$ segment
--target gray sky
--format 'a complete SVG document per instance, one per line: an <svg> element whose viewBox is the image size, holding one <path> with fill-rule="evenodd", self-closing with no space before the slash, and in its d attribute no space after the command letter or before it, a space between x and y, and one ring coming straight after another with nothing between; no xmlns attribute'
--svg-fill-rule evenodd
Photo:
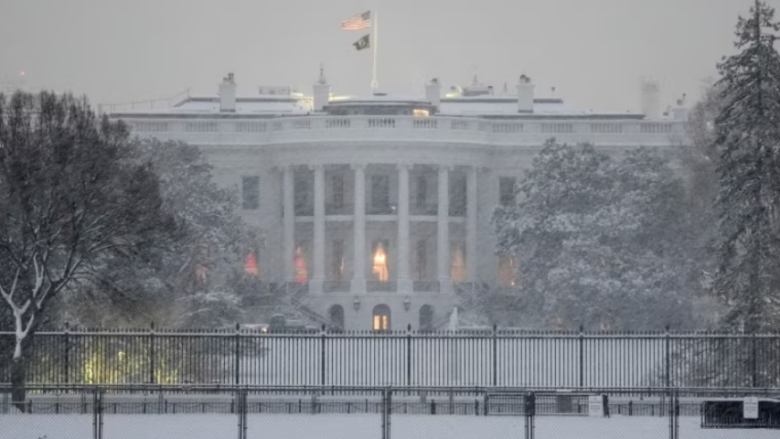
<svg viewBox="0 0 780 439"><path fill-rule="evenodd" d="M340 21L379 4L380 17L379 80L383 92L423 95L422 82L435 75L447 86L469 83L476 65L480 81L501 88L506 81L512 86L521 72L530 75L538 85L538 95L549 95L553 85L557 94L579 108L618 111L638 109L638 85L641 77L653 77L661 83L664 103L669 103L685 92L697 96L702 78L716 75L715 65L723 55L733 52L734 27L738 14L746 14L753 0L353 0L0 0L0 83L24 70L27 86L86 94L95 103L165 97L191 87L194 93L216 93L217 84L228 71L235 71L240 94L255 94L257 85L293 85L308 93L322 61L335 93L368 94L372 55L367 51L357 53L351 45L363 33L339 31Z"/></svg>

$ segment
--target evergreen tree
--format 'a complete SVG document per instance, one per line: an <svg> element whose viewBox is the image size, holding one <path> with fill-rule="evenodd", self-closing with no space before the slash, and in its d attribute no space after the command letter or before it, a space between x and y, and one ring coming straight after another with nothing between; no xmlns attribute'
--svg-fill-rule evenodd
<svg viewBox="0 0 780 439"><path fill-rule="evenodd" d="M684 199L681 181L674 174L667 161L654 150L640 149L628 153L622 161L616 161L589 145L569 146L549 141L518 186L520 200L517 205L497 208L493 218L499 253L516 258L518 269L516 299L527 315L543 316L547 326L575 328L580 325L616 329L660 328L668 324L678 327L688 322L687 271L685 241L681 240L683 220L679 214Z"/></svg>
<svg viewBox="0 0 780 439"><path fill-rule="evenodd" d="M720 188L718 203L720 219L719 261L713 290L730 308L725 322L732 327L741 327L748 333L777 329L780 304L779 280L780 276L780 247L778 240L778 217L780 206L780 57L774 46L775 34L780 27L774 20L774 10L763 1L757 0L751 9L749 18L740 17L736 29L738 53L727 58L719 65L722 106L715 122L715 146L721 153L719 168Z"/></svg>

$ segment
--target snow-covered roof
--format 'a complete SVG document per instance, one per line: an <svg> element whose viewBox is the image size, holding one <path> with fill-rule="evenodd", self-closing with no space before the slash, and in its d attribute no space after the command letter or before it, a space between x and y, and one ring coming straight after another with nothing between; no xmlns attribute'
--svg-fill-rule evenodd
<svg viewBox="0 0 780 439"><path fill-rule="evenodd" d="M212 114L219 117L249 116L262 117L308 115L313 112L313 102L311 97L298 94L280 95L282 94L236 97L236 111L228 113L220 112L220 101L217 95L190 96L171 107L159 109L129 109L116 112L109 108L109 112L125 115L181 116L201 117ZM539 117L612 118L643 118L642 114L627 112L597 112L572 108L559 98L534 98L534 109L532 113L519 113L517 98L512 95L502 94L496 95L442 97L437 114L441 116L469 117L508 118L520 117L527 118ZM379 106L420 108L431 107L431 102L419 96L376 94L368 96L332 96L328 106L332 109L350 107L375 107Z"/></svg>

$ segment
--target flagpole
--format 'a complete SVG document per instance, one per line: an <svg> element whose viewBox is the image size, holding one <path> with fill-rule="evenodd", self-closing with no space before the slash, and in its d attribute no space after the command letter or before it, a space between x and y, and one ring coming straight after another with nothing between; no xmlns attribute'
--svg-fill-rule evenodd
<svg viewBox="0 0 780 439"><path fill-rule="evenodd" d="M373 92L376 92L378 88L377 72L378 50L378 31L379 25L378 14L378 10L373 10L373 28L374 32L372 44L373 48L373 61L372 78L371 87Z"/></svg>

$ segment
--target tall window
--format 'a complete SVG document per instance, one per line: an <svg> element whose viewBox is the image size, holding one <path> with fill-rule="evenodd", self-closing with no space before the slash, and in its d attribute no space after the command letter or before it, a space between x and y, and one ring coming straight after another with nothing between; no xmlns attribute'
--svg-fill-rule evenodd
<svg viewBox="0 0 780 439"><path fill-rule="evenodd" d="M391 310L387 305L381 304L376 306L375 306L372 312L372 327L374 331L389 331L391 328Z"/></svg>
<svg viewBox="0 0 780 439"><path fill-rule="evenodd" d="M452 216L465 216L466 212L467 183L465 175L455 175L454 178L450 179L449 198L449 214Z"/></svg>
<svg viewBox="0 0 780 439"><path fill-rule="evenodd" d="M344 240L333 240L332 245L332 268L331 272L333 279L338 281L342 281L344 276Z"/></svg>
<svg viewBox="0 0 780 439"><path fill-rule="evenodd" d="M516 178L512 177L500 177L499 184L499 201L502 206L509 206L515 204L515 190Z"/></svg>
<svg viewBox="0 0 780 439"><path fill-rule="evenodd" d="M515 260L512 256L501 255L499 261L499 285L506 287L512 287L516 286L516 265Z"/></svg>
<svg viewBox="0 0 780 439"><path fill-rule="evenodd" d="M294 175L294 202L295 214L301 216L309 216L313 215L313 194L312 190L313 186L313 173L309 172L296 172Z"/></svg>
<svg viewBox="0 0 780 439"><path fill-rule="evenodd" d="M372 208L383 210L388 209L390 204L389 177L388 175L372 175L372 194L371 192Z"/></svg>
<svg viewBox="0 0 780 439"><path fill-rule="evenodd" d="M374 274L375 280L385 282L389 280L388 260L387 249L388 241L376 241L373 247L374 249L372 255L372 273Z"/></svg>
<svg viewBox="0 0 780 439"><path fill-rule="evenodd" d="M427 277L427 244L425 240L419 240L416 244L415 252L416 256L415 274L417 280L425 280Z"/></svg>
<svg viewBox="0 0 780 439"><path fill-rule="evenodd" d="M466 269L465 246L463 242L453 242L451 245L451 265L450 269L451 275L451 280L456 283L461 283L466 281Z"/></svg>
<svg viewBox="0 0 780 439"><path fill-rule="evenodd" d="M255 250L251 250L245 259L244 270L246 274L254 275L258 275L259 273L257 256L257 252Z"/></svg>
<svg viewBox="0 0 780 439"><path fill-rule="evenodd" d="M332 199L334 209L342 209L344 206L344 176L340 174L336 174L332 176L332 193L333 201Z"/></svg>
<svg viewBox="0 0 780 439"><path fill-rule="evenodd" d="M427 196L428 188L427 179L425 175L418 175L416 181L416 189L415 204L418 209L424 209L427 202Z"/></svg>
<svg viewBox="0 0 780 439"><path fill-rule="evenodd" d="M308 271L306 259L306 254L304 250L304 246L300 243L296 248L294 259L295 281L299 283L308 283Z"/></svg>
<svg viewBox="0 0 780 439"><path fill-rule="evenodd" d="M255 210L259 208L260 200L260 187L259 189L260 181L259 176L244 176L242 179L242 208L246 210Z"/></svg>

